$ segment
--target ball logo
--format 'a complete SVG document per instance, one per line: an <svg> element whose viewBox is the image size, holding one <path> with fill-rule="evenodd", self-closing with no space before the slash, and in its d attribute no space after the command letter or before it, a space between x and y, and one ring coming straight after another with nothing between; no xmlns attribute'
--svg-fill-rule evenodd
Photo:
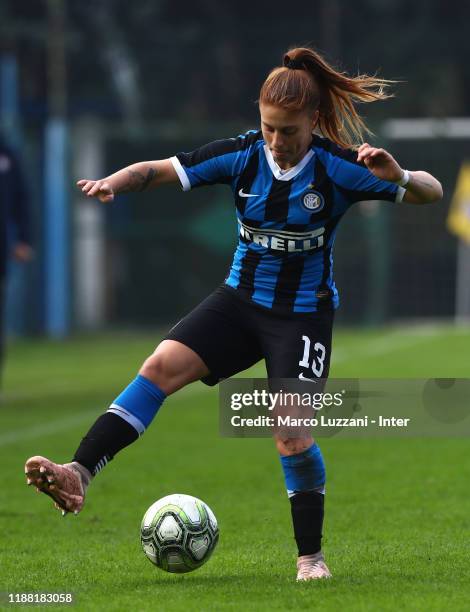
<svg viewBox="0 0 470 612"><path fill-rule="evenodd" d="M316 213L322 210L324 206L324 199L322 195L313 191L309 191L303 195L302 201L303 205L308 211Z"/></svg>

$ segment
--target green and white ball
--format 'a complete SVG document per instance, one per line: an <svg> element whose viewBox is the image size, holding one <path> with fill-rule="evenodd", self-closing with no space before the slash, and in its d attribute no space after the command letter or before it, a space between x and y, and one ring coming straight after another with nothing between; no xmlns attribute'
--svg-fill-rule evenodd
<svg viewBox="0 0 470 612"><path fill-rule="evenodd" d="M215 548L218 541L219 532L216 518L209 506L199 499L185 494L173 494L162 498L150 506L143 518L141 526L141 541L144 552L150 561L165 571L175 573L184 573L192 571L200 567L208 560Z"/></svg>

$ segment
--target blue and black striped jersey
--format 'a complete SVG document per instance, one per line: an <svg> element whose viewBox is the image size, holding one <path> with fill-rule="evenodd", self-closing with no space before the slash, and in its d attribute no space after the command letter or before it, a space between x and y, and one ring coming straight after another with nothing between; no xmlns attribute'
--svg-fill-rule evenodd
<svg viewBox="0 0 470 612"><path fill-rule="evenodd" d="M339 147L327 139L314 136L310 150L296 166L285 171L277 165L263 139L261 131L250 131L236 138L215 141L189 153L180 153L171 159L184 190L205 185L220 183L230 185L235 199L239 239L229 274L224 282L243 297L276 312L301 313L336 308L339 302L337 289L333 280L333 246L338 223L352 203L371 199L378 200L401 201L405 190L396 185L376 178L363 164L357 164L357 153Z"/></svg>

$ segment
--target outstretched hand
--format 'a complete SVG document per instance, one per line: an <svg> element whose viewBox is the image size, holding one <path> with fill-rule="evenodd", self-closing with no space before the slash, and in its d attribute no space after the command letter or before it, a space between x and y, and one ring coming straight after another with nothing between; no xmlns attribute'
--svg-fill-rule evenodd
<svg viewBox="0 0 470 612"><path fill-rule="evenodd" d="M366 142L359 147L357 159L358 162L363 162L366 166L377 178L392 182L397 182L403 177L403 170L393 156L384 149L380 148L374 148Z"/></svg>
<svg viewBox="0 0 470 612"><path fill-rule="evenodd" d="M78 181L77 182L77 186L81 188L82 192L88 197L97 197L101 202L106 203L114 201L114 191L110 184L104 180L89 180L83 179Z"/></svg>

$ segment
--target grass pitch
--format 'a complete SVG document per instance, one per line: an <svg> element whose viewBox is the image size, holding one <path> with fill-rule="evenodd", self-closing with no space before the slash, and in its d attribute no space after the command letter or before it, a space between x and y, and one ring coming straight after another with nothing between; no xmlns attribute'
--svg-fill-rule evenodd
<svg viewBox="0 0 470 612"><path fill-rule="evenodd" d="M149 335L82 337L65 343L20 342L10 348L0 413L0 457L3 477L0 499L0 591L7 592L72 592L77 610L304 610L467 610L470 596L470 520L468 439L323 439L321 445L328 471L324 551L334 579L300 584L295 583L295 548L280 464L270 439L222 439L218 433L217 392L198 383L169 398L144 438L120 454L92 483L83 513L63 519L46 496L36 494L24 484L23 463L28 456L41 453L58 461L68 461L81 436L134 374L157 340ZM336 331L332 377L468 377L470 330L423 327L374 331ZM139 525L146 508L155 500L174 491L192 494L204 499L215 511L221 530L219 546L208 564L190 575L168 575L151 565L139 547ZM264 376L260 365L248 374Z"/></svg>

